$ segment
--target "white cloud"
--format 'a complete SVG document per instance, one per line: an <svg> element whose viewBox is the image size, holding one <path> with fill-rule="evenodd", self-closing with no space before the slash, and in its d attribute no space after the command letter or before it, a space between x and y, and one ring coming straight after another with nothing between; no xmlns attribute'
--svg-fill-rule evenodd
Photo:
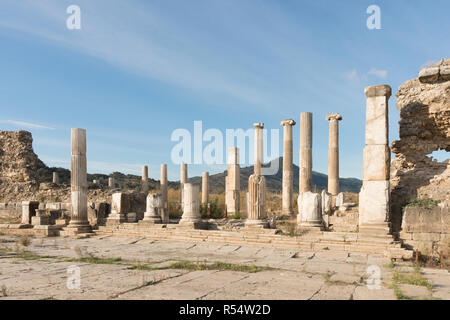
<svg viewBox="0 0 450 320"><path fill-rule="evenodd" d="M387 75L387 70L379 70L375 68L371 68L368 72L369 75L374 75L382 79L386 79Z"/></svg>
<svg viewBox="0 0 450 320"><path fill-rule="evenodd" d="M352 82L358 83L362 83L367 81L369 77L369 75L375 76L382 79L386 79L388 73L387 70L380 70L375 68L371 68L367 73L361 73L354 69L344 74L344 77L348 80Z"/></svg>
<svg viewBox="0 0 450 320"><path fill-rule="evenodd" d="M13 120L8 120L4 121L0 121L4 123L9 123L15 126L20 128L33 129L52 130L54 130L54 128L38 124L28 122Z"/></svg>

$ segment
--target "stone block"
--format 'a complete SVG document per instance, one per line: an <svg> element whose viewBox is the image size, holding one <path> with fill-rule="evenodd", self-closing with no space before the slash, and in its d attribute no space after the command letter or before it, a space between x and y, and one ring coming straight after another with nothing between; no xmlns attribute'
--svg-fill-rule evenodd
<svg viewBox="0 0 450 320"><path fill-rule="evenodd" d="M331 194L329 194L326 190L322 190L321 196L322 208L322 214L327 214L327 215L331 213L332 199Z"/></svg>
<svg viewBox="0 0 450 320"><path fill-rule="evenodd" d="M300 220L300 226L307 227L311 226L312 227L323 227L322 210L322 205L321 198L320 194L311 192L304 192L299 195L298 201L299 213L301 217Z"/></svg>
<svg viewBox="0 0 450 320"><path fill-rule="evenodd" d="M418 77L420 82L423 83L434 83L438 81L440 72L439 67L428 67L430 68L425 68L419 71L419 75Z"/></svg>
<svg viewBox="0 0 450 320"><path fill-rule="evenodd" d="M413 233L413 240L420 241L440 241L440 233Z"/></svg>
<svg viewBox="0 0 450 320"><path fill-rule="evenodd" d="M33 218L32 216L31 224L35 226L38 225L49 225L50 223L50 217L46 216L34 216Z"/></svg>
<svg viewBox="0 0 450 320"><path fill-rule="evenodd" d="M32 217L36 215L36 209L40 208L39 207L39 202L37 201L23 201L22 204L22 224L31 224L31 221Z"/></svg>
<svg viewBox="0 0 450 320"><path fill-rule="evenodd" d="M388 105L386 97L382 96L377 97L367 98L366 119L366 124L365 145L388 145L388 120L387 115L388 109Z"/></svg>
<svg viewBox="0 0 450 320"><path fill-rule="evenodd" d="M446 81L450 80L450 66L448 65L446 66L441 66L440 69L440 76L442 80Z"/></svg>
<svg viewBox="0 0 450 320"><path fill-rule="evenodd" d="M359 225L368 224L378 224L383 223L387 221L389 210L389 181L364 181L359 196Z"/></svg>
<svg viewBox="0 0 450 320"><path fill-rule="evenodd" d="M136 213L132 212L130 212L126 214L127 222L132 223L137 221L136 217Z"/></svg>
<svg viewBox="0 0 450 320"><path fill-rule="evenodd" d="M363 152L363 180L374 181L389 180L390 172L390 151L388 145L366 145Z"/></svg>

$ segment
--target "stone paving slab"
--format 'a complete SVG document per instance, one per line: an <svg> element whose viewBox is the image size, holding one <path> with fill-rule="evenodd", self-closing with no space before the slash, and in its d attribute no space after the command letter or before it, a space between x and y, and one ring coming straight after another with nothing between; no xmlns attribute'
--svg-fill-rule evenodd
<svg viewBox="0 0 450 320"><path fill-rule="evenodd" d="M279 248L262 244L232 244L228 243L144 238L137 236L98 236L82 239L60 238L33 239L28 247L18 245L18 236L0 236L0 299L255 299L259 300L274 299L397 299L392 284L392 272L412 272L416 270L408 264L393 265L381 254L317 249ZM425 288L403 284L398 286L404 295L417 299L450 299L450 273L446 270L441 270L422 268L422 275L433 285L432 293ZM210 270L172 269L168 267L175 262L184 260L199 263L225 262L240 266L253 265L270 268L254 273L226 270ZM67 289L68 266L79 266L81 276L81 289ZM380 271L381 287L370 291L366 283L368 266L377 266ZM119 258L123 260L109 263L98 264L84 260L69 262L67 258L77 259L82 258ZM37 256L29 261L15 254L19 248ZM147 264L144 270L131 268L139 264Z"/></svg>

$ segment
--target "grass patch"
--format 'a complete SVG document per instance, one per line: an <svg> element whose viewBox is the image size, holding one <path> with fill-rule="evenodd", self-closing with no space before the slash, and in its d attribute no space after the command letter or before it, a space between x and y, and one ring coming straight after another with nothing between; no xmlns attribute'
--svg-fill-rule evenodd
<svg viewBox="0 0 450 320"><path fill-rule="evenodd" d="M122 259L119 257L113 258L109 258L89 257L82 257L80 258L65 258L64 261L67 262L76 262L94 264L118 264L122 263Z"/></svg>
<svg viewBox="0 0 450 320"><path fill-rule="evenodd" d="M194 271L211 270L218 270L223 271L227 270L232 271L236 271L250 273L254 273L270 269L266 267L261 267L253 265L244 265L234 264L219 262L207 263L203 263L187 261L179 261L171 264L167 266L155 267L149 265L141 264L133 265L130 269L139 270L158 270L177 269Z"/></svg>
<svg viewBox="0 0 450 320"><path fill-rule="evenodd" d="M406 207L411 207L426 208L430 208L437 207L439 203L440 202L429 198L423 198L421 199L415 199L410 201L403 206Z"/></svg>
<svg viewBox="0 0 450 320"><path fill-rule="evenodd" d="M19 258L25 260L36 260L47 259L56 258L53 256L46 256L34 254L30 252L24 251L22 252L17 252L15 256L12 257L17 258Z"/></svg>
<svg viewBox="0 0 450 320"><path fill-rule="evenodd" d="M411 298L405 295L404 294L401 290L396 284L392 284L391 288L394 290L394 293L398 301L399 300L411 300Z"/></svg>
<svg viewBox="0 0 450 320"><path fill-rule="evenodd" d="M427 279L423 277L420 271L415 271L411 273L401 273L394 271L393 274L393 279L394 283L399 284L407 284L426 287L429 291L432 291L432 286Z"/></svg>

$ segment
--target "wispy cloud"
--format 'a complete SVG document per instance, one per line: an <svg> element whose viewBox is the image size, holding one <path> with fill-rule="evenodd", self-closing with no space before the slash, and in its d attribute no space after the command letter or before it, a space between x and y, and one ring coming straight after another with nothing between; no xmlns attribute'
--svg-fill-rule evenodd
<svg viewBox="0 0 450 320"><path fill-rule="evenodd" d="M353 69L350 71L344 74L344 79L345 77L348 81L356 83L361 84L369 80L369 76L374 76L381 79L386 79L388 74L387 70L383 70L374 68L371 68L368 72L364 73L365 72L360 72L355 69Z"/></svg>
<svg viewBox="0 0 450 320"><path fill-rule="evenodd" d="M373 75L378 77L382 79L386 79L388 73L387 70L380 70L375 68L371 68L368 72L369 75Z"/></svg>
<svg viewBox="0 0 450 320"><path fill-rule="evenodd" d="M4 121L0 121L0 122L12 124L14 126L20 128L33 129L50 130L54 130L54 128L52 127L47 126L39 124L29 122L14 120L2 120Z"/></svg>

